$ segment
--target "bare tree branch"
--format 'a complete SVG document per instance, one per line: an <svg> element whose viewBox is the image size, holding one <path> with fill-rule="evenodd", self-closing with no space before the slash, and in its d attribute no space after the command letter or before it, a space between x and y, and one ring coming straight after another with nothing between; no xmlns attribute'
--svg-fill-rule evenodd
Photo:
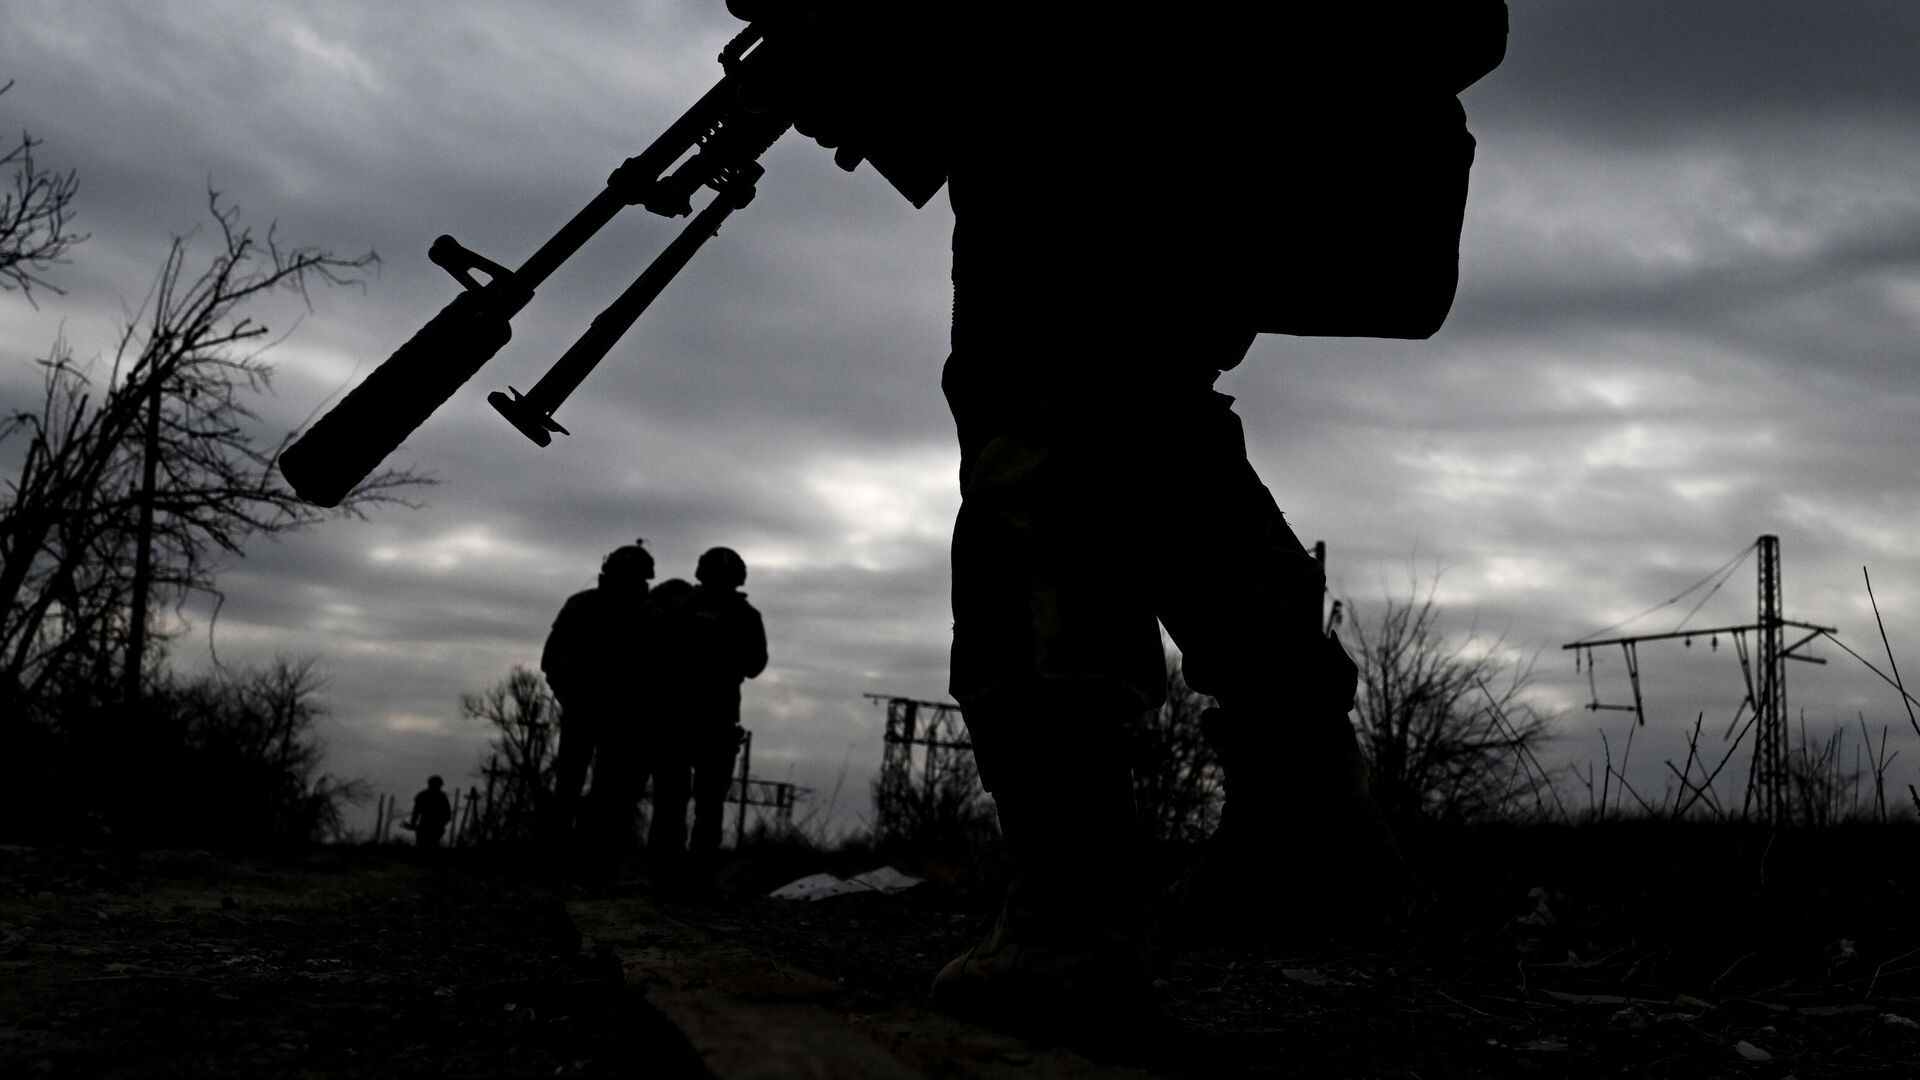
<svg viewBox="0 0 1920 1080"><path fill-rule="evenodd" d="M1361 684L1356 707L1357 735L1368 760L1373 794L1389 814L1471 821L1530 813L1541 817L1566 816L1551 775L1539 765L1533 749L1548 737L1548 721L1535 712L1524 694L1532 678L1532 660L1512 659L1503 639L1449 638L1442 627L1434 582L1422 593L1416 588L1403 599L1387 599L1376 620L1365 620L1353 600L1343 602Z"/></svg>
<svg viewBox="0 0 1920 1080"><path fill-rule="evenodd" d="M540 674L516 664L505 679L482 692L463 694L460 700L463 717L493 726L489 763L478 770L488 795L473 828L477 843L524 841L533 838L541 812L551 799L554 781L552 767L558 749L560 706Z"/></svg>
<svg viewBox="0 0 1920 1080"><path fill-rule="evenodd" d="M269 331L248 313L249 306L273 293L295 292L310 306L310 285L357 282L376 256L339 257L321 248L284 246L270 229L262 240L216 192L208 195L217 244L200 262L193 237L178 237L171 243L148 295L131 313L101 379L60 341L42 362L43 390L39 404L0 419L0 441L19 438L28 444L0 505L0 696L34 701L59 682L97 678L110 668L97 654L118 646L141 654L119 663L122 681L138 684L128 670L147 659L144 611L212 591L216 569L257 537L304 529L330 516L295 496L270 466L290 437L262 439L251 398L270 390L272 371L257 348ZM337 511L355 518L382 504L402 504L423 477L391 471L376 475ZM155 466L150 490L141 475L150 454Z"/></svg>
<svg viewBox="0 0 1920 1080"><path fill-rule="evenodd" d="M1143 717L1134 729L1132 758L1135 804L1143 831L1154 841L1179 844L1205 841L1218 824L1224 800L1224 781L1215 751L1203 734L1201 718L1212 699L1193 691L1186 683L1181 666L1177 661L1169 667L1165 704L1158 710Z"/></svg>
<svg viewBox="0 0 1920 1080"><path fill-rule="evenodd" d="M0 291L19 291L32 303L35 286L56 294L64 292L41 275L51 266L65 262L68 250L88 237L71 229L78 186L76 173L48 173L40 167L33 153L42 141L22 132L17 143L0 155L0 170L7 174L0 196ZM1 96L13 87L12 80L0 87Z"/></svg>

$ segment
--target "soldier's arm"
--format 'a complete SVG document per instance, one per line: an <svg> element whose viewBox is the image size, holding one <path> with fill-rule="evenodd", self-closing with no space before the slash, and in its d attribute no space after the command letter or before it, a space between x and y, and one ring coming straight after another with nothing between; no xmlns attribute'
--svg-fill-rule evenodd
<svg viewBox="0 0 1920 1080"><path fill-rule="evenodd" d="M545 675L550 688L559 693L562 685L568 681L575 642L574 625L578 621L579 605L576 597L568 600L557 616L544 645L541 660L541 670Z"/></svg>
<svg viewBox="0 0 1920 1080"><path fill-rule="evenodd" d="M739 656L743 678L753 678L763 672L768 662L768 652L763 620L759 612L749 605L742 604L746 616L740 620Z"/></svg>

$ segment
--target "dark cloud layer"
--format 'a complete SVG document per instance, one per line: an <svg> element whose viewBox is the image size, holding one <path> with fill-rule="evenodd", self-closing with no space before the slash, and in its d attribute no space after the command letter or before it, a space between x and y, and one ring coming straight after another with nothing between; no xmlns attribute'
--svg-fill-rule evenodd
<svg viewBox="0 0 1920 1080"><path fill-rule="evenodd" d="M1620 714L1580 712L1589 684L1557 646L1670 597L1765 531L1783 537L1789 614L1838 626L1857 649L1877 641L1859 572L1868 563L1896 650L1920 640L1920 557L1913 554L1920 324L1920 12L1912 4L1515 0L1508 63L1465 96L1479 145L1455 315L1430 343L1264 339L1222 384L1246 419L1253 457L1305 540L1326 539L1335 589L1365 613L1436 575L1450 624L1538 658L1538 703L1565 711L1557 760L1592 761L1598 721L1620 746ZM916 213L867 170L844 175L810 142L789 134L771 153L758 200L734 219L561 413L574 435L536 450L484 406L487 391L531 383L681 225L633 212L582 251L517 321L514 342L396 455L438 476L425 507L257 545L225 572L217 644L229 663L285 652L318 656L329 677L331 766L405 795L431 770L464 777L485 733L459 717L458 697L535 660L552 614L611 547L645 535L666 573L684 575L708 545L739 547L772 636L773 666L745 695L760 771L816 787L838 827L857 822L879 753L880 714L863 693L940 694L948 633L945 538L955 506L953 441L938 386L949 305L945 200ZM63 332L83 355L100 354L146 288L169 239L203 224L209 183L286 239L384 256L364 289L329 290L261 312L276 329L291 328L262 428L282 432L368 370L455 293L424 251L441 231L502 262L519 262L719 74L712 57L734 28L720 4L462 5L15 2L0 8L0 122L46 138L45 161L79 170L87 243L39 311L0 294L0 393L13 408L36 384L25 361ZM1635 737L1634 759L1651 795L1693 716L1724 724L1736 699L1724 644L1648 652L1647 695L1657 721ZM1905 721L1891 692L1829 648L1834 664L1790 671L1792 700L1813 722ZM1754 583L1743 570L1693 624L1751 619ZM206 612L173 645L182 664L205 662ZM1625 691L1616 661L1596 681L1609 701ZM1667 630L1685 604L1627 627Z"/></svg>
<svg viewBox="0 0 1920 1080"><path fill-rule="evenodd" d="M1920 10L1900 0L1864 0L1837 5L1780 0L1516 0L1509 4L1511 32L1508 58L1489 84L1473 93L1494 126L1521 118L1574 139L1600 139L1610 142L1707 142L1742 124L1815 127L1856 121L1907 127L1920 104L1920 73L1914 65L1912 43L1920 38Z"/></svg>

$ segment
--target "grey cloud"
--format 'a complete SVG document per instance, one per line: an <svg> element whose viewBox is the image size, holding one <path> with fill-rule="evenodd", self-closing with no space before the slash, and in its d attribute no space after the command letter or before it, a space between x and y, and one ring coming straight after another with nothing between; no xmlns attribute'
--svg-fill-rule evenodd
<svg viewBox="0 0 1920 1080"><path fill-rule="evenodd" d="M1461 298L1460 321L1448 330L1461 335L1547 331L1654 329L1726 337L1761 357L1796 360L1816 351L1825 362L1842 361L1866 374L1887 374L1888 360L1904 361L1916 319L1910 309L1889 299L1885 290L1890 281L1911 280L1920 268L1920 208L1913 214L1848 235L1833 236L1824 250L1804 258L1766 258L1753 253L1731 265L1712 265L1675 272L1649 270L1603 278L1495 282L1467 286Z"/></svg>
<svg viewBox="0 0 1920 1080"><path fill-rule="evenodd" d="M1837 5L1777 0L1571 0L1517 0L1509 5L1511 29L1506 63L1471 93L1470 105L1489 127L1534 125L1607 142L1682 141L1741 124L1831 123L1835 118L1861 119L1902 127L1920 103L1920 76L1910 44L1920 38L1920 12L1897 0L1875 0Z"/></svg>
<svg viewBox="0 0 1920 1080"><path fill-rule="evenodd" d="M1256 461L1304 539L1329 541L1335 584L1361 602L1398 591L1409 563L1446 565L1451 624L1506 631L1513 646L1541 649L1542 687L1575 704L1587 693L1558 644L1665 597L1765 530L1785 538L1790 611L1865 637L1857 567L1871 561L1896 648L1915 640L1912 532L1914 269L1920 241L1914 8L1898 3L1515 1L1509 62L1466 96L1479 146L1459 303L1442 334L1424 343L1265 341L1221 386L1239 397ZM337 712L331 764L406 796L429 770L463 777L485 733L459 724L456 698L534 660L552 613L613 545L646 535L666 574L685 574L704 547L729 542L757 561L748 587L774 634L774 667L745 694L757 763L826 792L847 763L838 821L854 820L879 757L879 713L860 693L940 694L949 635L944 531L952 509L953 441L938 384L949 305L945 200L916 213L867 170L843 176L820 149L791 134L771 152L758 199L731 222L561 413L576 435L535 450L483 404L488 390L528 386L682 224L628 213L546 285L501 355L396 455L441 477L421 513L390 513L255 547L224 574L223 656L234 662L279 650L323 655ZM46 160L80 170L86 245L62 274L73 293L36 314L0 302L13 359L44 347L61 320L83 351L96 350L148 282L169 235L199 225L208 180L285 238L385 256L366 291L325 291L285 347L265 426L292 427L358 362L362 376L455 293L424 251L444 231L500 262L518 263L719 74L712 55L735 27L718 4L408 6L342 3L292 12L243 3L87 6L20 0L0 11L0 78L17 78L0 118L47 138ZM1694 648L1649 666L1649 697L1661 710L1633 751L1655 791L1681 723L1728 713L1726 658ZM1897 718L1892 697L1841 663L1792 675L1811 718ZM370 556L380 546L420 553L474 528L505 552L440 568ZM1563 717L1565 761L1597 757L1596 721L1620 744L1617 713ZM1743 574L1701 616L1749 611L1753 582ZM10 370L0 386L11 405L27 385ZM280 302L266 313L279 330L299 308ZM866 493L836 502L823 477ZM863 540L863 517L895 522Z"/></svg>

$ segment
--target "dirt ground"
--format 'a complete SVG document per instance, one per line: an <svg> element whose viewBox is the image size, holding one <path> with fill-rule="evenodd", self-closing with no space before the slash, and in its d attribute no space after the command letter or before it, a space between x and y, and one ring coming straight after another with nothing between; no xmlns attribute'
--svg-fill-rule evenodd
<svg viewBox="0 0 1920 1080"><path fill-rule="evenodd" d="M1167 1045L1145 1062L1152 1075L1174 1077L1675 1077L1920 1077L1920 829L1892 827L1775 835L1765 830L1633 823L1583 829L1499 829L1407 838L1440 902L1418 922L1360 948L1298 941L1187 953L1171 962L1159 982L1159 1004L1173 1021ZM776 948L790 961L888 999L924 994L927 974L979 933L992 897L918 890L893 897L852 897L801 905L759 903L711 917Z"/></svg>
<svg viewBox="0 0 1920 1080"><path fill-rule="evenodd" d="M1158 986L1168 1041L1129 1063L1146 1075L1177 1077L1920 1077L1920 830L1896 828L1774 835L1757 831L1619 827L1581 830L1499 830L1412 840L1442 904L1417 925L1362 948L1294 943L1192 952L1168 965ZM274 861L177 852L139 853L0 848L0 1076L704 1075L696 1052L605 949L583 944L564 904L594 894L461 857L424 864L395 850L338 849ZM922 1008L929 973L978 933L993 904L993 888L942 876L904 894L790 903L759 898L763 886L806 868L791 854L740 861L726 875L734 898L716 906L642 902L632 883L602 894L679 928L668 947L699 950L698 941L735 943L772 966L807 971L846 991L823 1001L864 1023Z"/></svg>
<svg viewBox="0 0 1920 1080"><path fill-rule="evenodd" d="M675 1061L700 1074L683 1041L611 970L582 955L558 897L521 879L447 864L422 866L401 852L346 849L275 861L216 857L202 852L119 853L6 849L0 857L0 1077L452 1076L629 1075Z"/></svg>

